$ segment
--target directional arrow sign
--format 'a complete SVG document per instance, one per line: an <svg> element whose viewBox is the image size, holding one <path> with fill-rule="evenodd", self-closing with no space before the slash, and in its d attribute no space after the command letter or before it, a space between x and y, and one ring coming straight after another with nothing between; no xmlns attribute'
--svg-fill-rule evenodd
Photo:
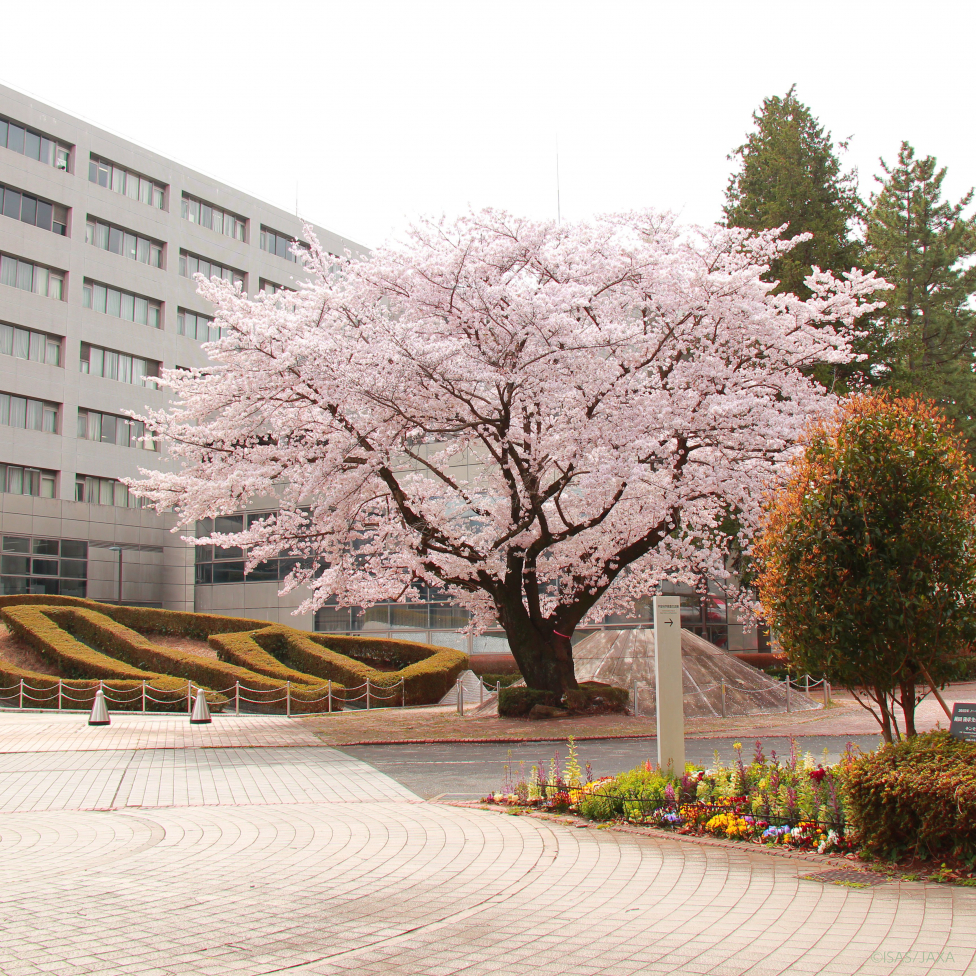
<svg viewBox="0 0 976 976"><path fill-rule="evenodd" d="M685 755L683 713L683 693L680 615L680 598L658 596L653 599L654 619L657 740L659 765L663 768L670 766L679 777L684 773Z"/></svg>

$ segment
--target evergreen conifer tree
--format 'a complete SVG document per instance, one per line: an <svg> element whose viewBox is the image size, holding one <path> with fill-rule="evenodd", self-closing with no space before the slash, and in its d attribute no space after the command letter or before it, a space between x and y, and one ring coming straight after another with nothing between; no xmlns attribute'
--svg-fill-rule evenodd
<svg viewBox="0 0 976 976"><path fill-rule="evenodd" d="M877 178L882 189L872 196L866 231L867 264L897 288L886 296L886 306L872 317L881 367L878 378L901 393L915 393L937 402L968 440L971 451L976 443L976 313L971 302L976 288L976 218L963 215L973 198L972 189L954 204L942 200L942 186L946 173L932 156L918 159L912 146L903 141L895 167L880 161L885 175Z"/></svg>
<svg viewBox="0 0 976 976"><path fill-rule="evenodd" d="M757 129L728 158L740 160L740 169L729 179L723 211L727 225L762 231L789 223L788 236L809 232L814 236L774 262L768 280L779 280L777 290L808 298L810 294L804 283L812 264L840 275L859 262L859 246L850 233L863 208L857 193L855 171L843 172L831 136L798 98L793 85L784 97L768 97L753 117Z"/></svg>

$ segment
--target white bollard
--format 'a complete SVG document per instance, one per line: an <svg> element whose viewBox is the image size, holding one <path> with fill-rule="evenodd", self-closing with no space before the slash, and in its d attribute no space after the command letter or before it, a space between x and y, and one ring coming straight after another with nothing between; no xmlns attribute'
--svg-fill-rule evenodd
<svg viewBox="0 0 976 976"><path fill-rule="evenodd" d="M190 724L208 724L212 722L212 719L203 689L198 690L195 702L190 719Z"/></svg>
<svg viewBox="0 0 976 976"><path fill-rule="evenodd" d="M89 726L105 726L110 724L110 720L102 687L100 687L96 692L95 698L88 722Z"/></svg>

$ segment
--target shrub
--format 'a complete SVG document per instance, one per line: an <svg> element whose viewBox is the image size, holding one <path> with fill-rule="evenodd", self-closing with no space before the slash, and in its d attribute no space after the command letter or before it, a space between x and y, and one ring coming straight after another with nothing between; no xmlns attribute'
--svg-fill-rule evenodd
<svg viewBox="0 0 976 976"><path fill-rule="evenodd" d="M847 767L845 787L851 815L864 848L876 856L893 859L911 854L924 857L958 856L976 865L976 744L955 740L945 730L920 735L855 759Z"/></svg>
<svg viewBox="0 0 976 976"><path fill-rule="evenodd" d="M533 706L537 704L558 707L560 700L560 695L555 692L544 691L522 687L502 687L498 697L498 712L500 716L517 718L527 716Z"/></svg>
<svg viewBox="0 0 976 976"><path fill-rule="evenodd" d="M679 781L674 777L644 764L616 777L597 791L585 794L580 802L580 814L590 819L603 820L621 817L640 819L649 815L655 810L665 805L666 799L665 792L669 782L674 786Z"/></svg>
<svg viewBox="0 0 976 976"><path fill-rule="evenodd" d="M535 704L566 708L578 712L618 712L626 709L630 696L626 690L597 682L582 682L578 688L568 691L562 696L555 692L544 691L522 687L503 687L499 695L498 706L499 715L507 717L526 717Z"/></svg>
<svg viewBox="0 0 976 976"><path fill-rule="evenodd" d="M507 673L479 672L475 670L475 672L488 687L492 688L500 683L503 688L513 684L521 679L521 673Z"/></svg>

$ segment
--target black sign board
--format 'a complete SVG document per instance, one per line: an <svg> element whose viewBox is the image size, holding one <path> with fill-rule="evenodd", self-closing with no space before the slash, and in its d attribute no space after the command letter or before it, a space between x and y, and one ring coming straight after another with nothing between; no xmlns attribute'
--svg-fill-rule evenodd
<svg viewBox="0 0 976 976"><path fill-rule="evenodd" d="M958 703L954 703L950 732L953 737L968 742L976 742L976 703Z"/></svg>

